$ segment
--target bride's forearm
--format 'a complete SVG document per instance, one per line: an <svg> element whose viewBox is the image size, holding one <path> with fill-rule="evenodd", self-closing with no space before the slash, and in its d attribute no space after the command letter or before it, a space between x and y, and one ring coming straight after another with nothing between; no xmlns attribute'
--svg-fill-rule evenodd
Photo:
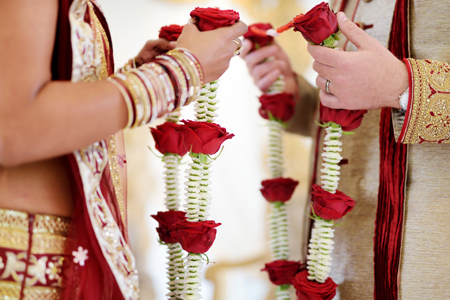
<svg viewBox="0 0 450 300"><path fill-rule="evenodd" d="M15 165L63 155L93 143L115 133L125 127L127 120L127 108L125 102L116 86L107 81L101 81L90 83L77 83L58 81L53 81L43 86L35 98L28 101L17 101L15 107L7 113L0 113L0 165Z"/></svg>

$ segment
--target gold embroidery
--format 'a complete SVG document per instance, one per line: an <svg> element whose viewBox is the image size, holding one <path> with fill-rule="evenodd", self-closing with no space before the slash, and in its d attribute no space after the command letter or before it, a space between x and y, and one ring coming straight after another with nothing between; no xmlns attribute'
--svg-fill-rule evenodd
<svg viewBox="0 0 450 300"><path fill-rule="evenodd" d="M3 227L0 227L0 247L24 251L28 249L29 237L28 231L19 230L5 227L1 226Z"/></svg>
<svg viewBox="0 0 450 300"><path fill-rule="evenodd" d="M12 282L0 281L0 299L5 300L14 300L19 299L20 296L21 286L19 283Z"/></svg>
<svg viewBox="0 0 450 300"><path fill-rule="evenodd" d="M428 60L422 60L408 59L412 75L412 88L411 105L408 114L408 119L405 123L406 128L403 140L404 143L450 143L450 68L447 63Z"/></svg>
<svg viewBox="0 0 450 300"><path fill-rule="evenodd" d="M109 78L108 69L108 63L106 58L110 53L109 39L96 14L92 3L88 2L91 25L93 29L95 44L98 50L97 54L101 57L101 65L99 79L103 80ZM107 143L109 166L112 180L123 224L126 225L126 216L125 214L126 210L122 192L121 180L117 158L117 153L116 138L114 134L108 138Z"/></svg>
<svg viewBox="0 0 450 300"><path fill-rule="evenodd" d="M52 234L33 234L33 242L31 252L34 254L60 254L64 253L66 247L67 239L65 236L60 236Z"/></svg>
<svg viewBox="0 0 450 300"><path fill-rule="evenodd" d="M24 289L24 295L23 300L56 300L61 299L61 289L54 287L29 287ZM19 300L21 287L20 283L0 281L0 300Z"/></svg>
<svg viewBox="0 0 450 300"><path fill-rule="evenodd" d="M121 180L117 158L117 149L115 135L110 136L107 142L108 144L108 154L110 166L111 175L120 212L123 224L125 225L127 224L126 219L126 211L124 199L122 191Z"/></svg>
<svg viewBox="0 0 450 300"><path fill-rule="evenodd" d="M79 167L89 215L96 237L103 254L115 277L124 299L138 299L139 295L138 280L134 257L119 228L101 192L100 183L108 157L105 141L100 141L84 149L74 152ZM99 52L99 40L103 46L103 40L96 39L102 31L97 31L89 26L84 22L86 14L93 10L90 1L84 0L73 0L69 14L72 31L73 55L74 66L72 80L77 81L86 81L92 79L92 75L97 76L96 80L100 79L102 73L101 69L105 65ZM90 16L95 24L95 13ZM115 191L118 199L123 196ZM79 51L84 49L90 53ZM95 67L95 72L89 72Z"/></svg>
<svg viewBox="0 0 450 300"><path fill-rule="evenodd" d="M0 209L0 227L7 228L15 228L19 230L23 230L28 231L29 225L29 223L28 214L24 212L14 211L15 210Z"/></svg>
<svg viewBox="0 0 450 300"><path fill-rule="evenodd" d="M69 228L70 220L71 219L47 215L35 215L33 222L33 240L31 253L36 254L60 254L64 253L65 247L67 240L66 236ZM29 217L27 213L10 210L0 209L0 247L24 251L28 250L29 236Z"/></svg>
<svg viewBox="0 0 450 300"><path fill-rule="evenodd" d="M60 288L52 287L31 287L29 288L25 288L24 291L24 300L57 300L61 299L61 290Z"/></svg>

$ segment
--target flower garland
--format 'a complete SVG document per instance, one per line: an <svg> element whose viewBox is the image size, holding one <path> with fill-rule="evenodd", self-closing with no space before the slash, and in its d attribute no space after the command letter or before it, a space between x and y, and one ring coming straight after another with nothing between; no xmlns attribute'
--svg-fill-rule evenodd
<svg viewBox="0 0 450 300"><path fill-rule="evenodd" d="M312 211L314 222L309 243L309 253L307 257L307 269L298 273L292 282L296 290L299 299L310 299L310 298L330 300L335 296L337 285L329 276L332 264L331 255L334 248L334 231L333 227L334 221L343 217L346 213L350 212L355 204L354 200L337 190L339 181L342 144L338 139L344 134L350 134L349 130L353 130L359 126L366 111L355 111L331 109L320 105L320 126L324 127L326 132L324 139L323 166L321 178L321 186L313 184L311 193ZM293 27L295 31L299 31L309 43L333 48L337 45L339 30L335 13L330 10L327 3L323 2L314 7L305 14L298 15L287 24L276 30L280 33Z"/></svg>
<svg viewBox="0 0 450 300"><path fill-rule="evenodd" d="M279 300L290 300L290 293L289 289L292 279L303 267L300 262L288 260L290 255L289 250L289 223L285 203L290 200L298 182L292 179L282 177L284 172L283 147L282 135L284 131L286 122L292 118L294 113L295 103L293 95L283 92L285 83L281 75L272 85L267 92L263 93L259 98L261 105L259 112L264 119L268 120L269 134L269 167L271 174L271 179L261 181L262 185L261 192L263 196L271 205L271 210L269 214L269 242L273 260L271 263L267 263L262 271L268 271L270 281L277 286L276 297ZM252 47L251 51L271 44L273 40L274 30L271 24L257 23L250 26L244 37L252 42Z"/></svg>
<svg viewBox="0 0 450 300"><path fill-rule="evenodd" d="M185 219L185 213L180 211L179 176L181 159L187 152L182 142L182 137L180 133L181 125L178 124L180 116L180 108L167 114L165 123L155 128L150 128L153 137L155 141L156 149L163 155L162 159L164 167L165 204L167 212L160 212L152 216L159 224L158 232L161 243L167 244L167 251L168 255L167 260L168 291L167 295L170 300L181 299L181 293L184 288L184 260L185 252L178 241L171 236L174 223ZM173 24L168 26L164 26L160 29L159 38L171 41L176 41L182 32L183 26Z"/></svg>
<svg viewBox="0 0 450 300"><path fill-rule="evenodd" d="M215 158L210 157L219 151L223 142L235 136L214 122L216 114L218 100L216 98L218 86L218 82L214 81L203 85L194 105L196 121L183 120L181 124L171 125L173 129L171 133L165 131L158 137L161 127L151 131L159 148L159 143L169 140L189 153L191 160L187 172L185 212L170 210L172 206L167 206L170 211L152 216L159 222L159 228L157 228L161 241L169 245L169 261L168 266L169 284L169 299L201 299L201 271L205 260L203 256L210 248L214 241L219 224L208 219L211 201L210 188L211 165ZM189 14L197 20L197 25L200 31L212 30L220 27L234 24L239 18L239 14L232 10L220 10L216 8L197 8ZM166 170L166 195L173 196L176 182L174 178L175 159L167 159ZM183 29L173 25L164 28L164 35L166 39L172 38L177 39L179 34L172 32ZM167 116L168 123L179 122L179 112ZM171 245L179 244L182 249L188 253L185 258L179 248ZM176 141L171 135L180 137Z"/></svg>

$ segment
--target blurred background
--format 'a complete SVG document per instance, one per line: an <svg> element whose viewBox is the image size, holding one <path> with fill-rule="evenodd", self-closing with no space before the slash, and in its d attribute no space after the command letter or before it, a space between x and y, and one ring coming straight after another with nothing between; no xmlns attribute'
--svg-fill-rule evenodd
<svg viewBox="0 0 450 300"><path fill-rule="evenodd" d="M221 156L213 163L211 180L212 207L209 219L222 223L218 230L215 242L207 254L211 262L204 269L204 280L202 286L202 300L251 300L274 299L274 286L270 283L267 273L259 271L272 260L268 245L268 236L266 222L269 206L260 193L261 181L269 178L267 149L268 133L266 122L258 113L260 92L253 82L242 59L235 57L226 73L220 78L218 95L219 105L217 123L236 135L233 139L226 141ZM249 25L259 22L270 23L275 28L285 24L298 14L305 12L321 1L315 0L110 0L98 0L107 18L112 35L116 68L124 65L128 59L135 56L148 39L156 39L162 26L173 24L183 25L188 21L190 12L196 7L217 7L221 9L232 9L240 13L241 19ZM164 210L163 164L161 158L151 152L148 147L154 150L154 143L147 127L125 132L128 169L128 216L130 237L140 276L141 300L166 300L166 246L159 245L156 231L157 223L150 215ZM285 169L284 176L301 181L289 203L291 260L304 260L303 253L305 248L303 234L310 171L311 139L286 133L284 137ZM290 56L295 71L314 83L315 75L311 68L311 60L306 50L306 43L299 33L291 30L276 38ZM182 110L182 119L194 119L192 104ZM152 128L162 123L163 119L151 124ZM186 181L184 171L180 182ZM182 160L187 164L189 159Z"/></svg>

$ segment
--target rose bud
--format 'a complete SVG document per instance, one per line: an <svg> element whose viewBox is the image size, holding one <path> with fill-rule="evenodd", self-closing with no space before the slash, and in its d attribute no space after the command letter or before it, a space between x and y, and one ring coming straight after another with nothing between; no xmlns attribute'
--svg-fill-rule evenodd
<svg viewBox="0 0 450 300"><path fill-rule="evenodd" d="M200 31L206 31L213 30L218 28L232 25L238 21L240 17L236 11L232 10L222 10L215 8L210 7L208 8L204 8L196 7L189 15L197 20L197 25Z"/></svg>
<svg viewBox="0 0 450 300"><path fill-rule="evenodd" d="M184 156L188 150L184 146L182 137L181 130L182 125L177 124L173 122L166 122L154 128L150 128L153 137L155 141L155 146L158 151L164 155L168 153L178 154L180 156Z"/></svg>
<svg viewBox="0 0 450 300"><path fill-rule="evenodd" d="M157 229L158 234L161 241L167 244L175 243L179 242L174 238L173 238L171 234L174 229L173 225L179 221L183 221L186 220L186 213L181 211L168 211L164 212L158 212L157 215L150 215L159 223L159 227Z"/></svg>

